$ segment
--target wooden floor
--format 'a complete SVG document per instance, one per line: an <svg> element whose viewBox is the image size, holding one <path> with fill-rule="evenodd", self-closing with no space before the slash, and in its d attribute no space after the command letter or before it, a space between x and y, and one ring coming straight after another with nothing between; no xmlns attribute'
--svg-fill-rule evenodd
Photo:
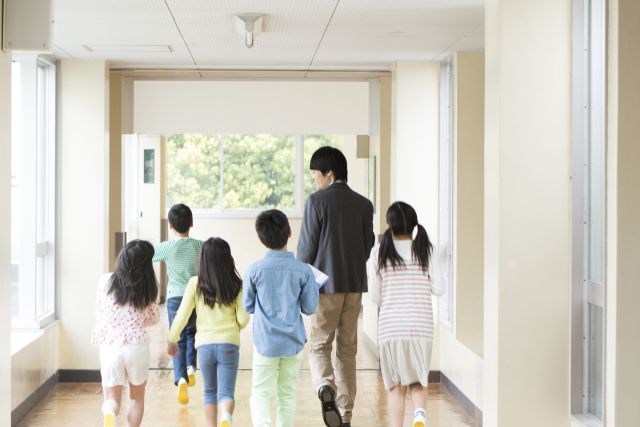
<svg viewBox="0 0 640 427"><path fill-rule="evenodd" d="M203 392L200 371L196 373L196 386L189 389L190 404L183 406L177 403L170 356L166 356L166 333L167 329L166 308L162 306L163 317L160 323L150 330L153 339L151 361L152 368L146 391L144 426L152 427L175 426L206 426L203 409ZM17 426L22 427L49 426L102 427L101 407L103 400L101 385L92 383L80 384L58 384ZM387 394L384 388L377 360L360 338L357 360L357 376L358 390L352 422L352 427L374 427L389 426L387 406ZM440 384L432 384L429 389L429 403L427 409L427 424L431 427L458 426L478 426ZM235 396L236 408L233 418L235 427L251 427L249 403L251 380L252 346L251 329L250 325L242 334L241 359ZM305 355L299 378L297 390L297 408L295 426L308 427L323 427L319 402L313 390L308 363L308 349L305 347ZM118 427L127 426L126 417L128 402L125 389L121 413L118 419ZM407 398L405 426L412 426L413 407ZM275 421L276 407L275 392L272 401L272 417ZM359 324L359 336L362 337L362 320ZM304 321L308 328L308 317Z"/></svg>

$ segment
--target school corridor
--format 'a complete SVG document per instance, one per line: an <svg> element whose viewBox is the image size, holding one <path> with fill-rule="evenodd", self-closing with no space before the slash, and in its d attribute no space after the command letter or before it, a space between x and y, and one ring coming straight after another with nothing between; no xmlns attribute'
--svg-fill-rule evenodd
<svg viewBox="0 0 640 427"><path fill-rule="evenodd" d="M168 318L165 305L161 305L162 317L160 323L149 329L153 339L151 350L151 371L146 391L144 420L141 426L206 427L203 408L203 392L200 371L196 372L196 386L189 388L190 402L186 405L180 405L176 399L176 388L173 381L172 359L166 353L166 334L168 330ZM25 416L18 426L23 427L51 426L102 427L101 405L103 401L101 384L96 383L78 383L74 384L59 384ZM358 392L352 423L353 427L376 427L389 426L387 411L387 397L380 374L378 361L360 337L357 365ZM441 384L431 384L429 391L429 402L427 410L427 420L430 427L476 427L477 425ZM236 389L236 406L233 418L235 426L252 426L249 404L253 347L251 322L241 333L240 365ZM297 409L295 425L307 427L323 427L319 401L313 390L308 361L308 345L305 350L297 388ZM117 426L127 426L126 418L128 398L123 395L123 404ZM404 426L412 426L413 410L408 399ZM271 406L272 410L272 420L276 419L276 398L274 389ZM362 319L359 319L359 331L362 338ZM308 333L308 317L304 315L306 328Z"/></svg>

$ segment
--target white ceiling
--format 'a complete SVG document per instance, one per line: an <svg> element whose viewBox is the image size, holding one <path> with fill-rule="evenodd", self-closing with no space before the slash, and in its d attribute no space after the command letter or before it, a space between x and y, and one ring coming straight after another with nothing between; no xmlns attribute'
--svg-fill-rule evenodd
<svg viewBox="0 0 640 427"><path fill-rule="evenodd" d="M395 61L444 61L455 51L475 52L484 50L484 0L55 0L55 55L60 58L93 59L109 59L112 68L282 69L386 69ZM264 13L262 34L257 38L252 49L245 48L242 37L236 32L235 13ZM82 45L168 45L174 50L170 53L90 52Z"/></svg>

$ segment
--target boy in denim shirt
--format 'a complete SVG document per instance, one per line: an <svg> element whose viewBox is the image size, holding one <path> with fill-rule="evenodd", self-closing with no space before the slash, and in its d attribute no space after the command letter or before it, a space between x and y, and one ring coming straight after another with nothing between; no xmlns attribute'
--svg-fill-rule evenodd
<svg viewBox="0 0 640 427"><path fill-rule="evenodd" d="M299 371L302 360L302 351L307 340L301 312L307 315L313 314L316 310L319 298L319 293L313 272L307 264L296 260L293 253L287 251L287 243L292 234L286 215L276 209L261 213L258 217L255 226L260 240L269 250L263 259L251 265L245 275L243 283L243 303L246 313L254 314L253 333L254 345L252 389L250 403L253 423L255 427L272 427L269 405L277 370L279 369L277 396L278 406L276 427L292 427L296 408L296 397L295 393Z"/></svg>

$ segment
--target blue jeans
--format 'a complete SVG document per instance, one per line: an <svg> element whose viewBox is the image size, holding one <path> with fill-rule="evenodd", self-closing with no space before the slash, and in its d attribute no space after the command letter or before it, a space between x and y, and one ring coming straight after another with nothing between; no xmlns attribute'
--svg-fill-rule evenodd
<svg viewBox="0 0 640 427"><path fill-rule="evenodd" d="M234 397L237 376L239 364L239 346L232 344L211 344L199 346L197 350L200 363L200 368L204 384L204 405L211 404L216 405L222 401L229 400L235 402Z"/></svg>
<svg viewBox="0 0 640 427"><path fill-rule="evenodd" d="M184 378L187 382L189 381L187 371L188 366L197 367L197 353L195 348L196 322L196 311L194 310L185 327L181 333L178 344L180 352L179 356L173 358L174 374L174 382L177 386L180 378ZM167 301L167 306L169 322L170 329L181 303L182 298L172 298Z"/></svg>

